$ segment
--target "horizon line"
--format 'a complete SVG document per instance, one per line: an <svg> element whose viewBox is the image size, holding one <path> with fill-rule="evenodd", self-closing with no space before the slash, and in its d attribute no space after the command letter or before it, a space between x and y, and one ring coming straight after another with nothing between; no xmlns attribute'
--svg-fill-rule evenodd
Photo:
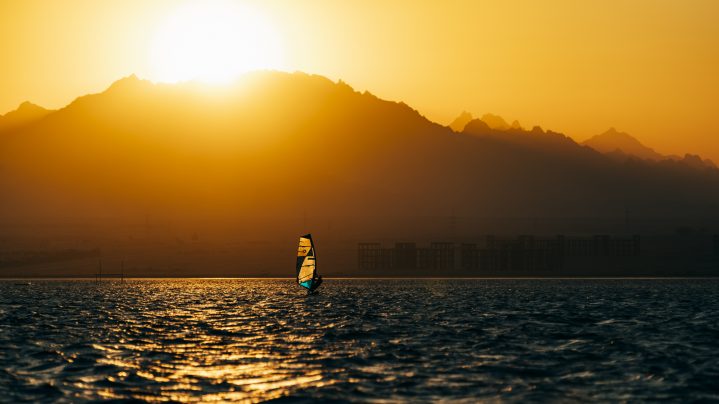
<svg viewBox="0 0 719 404"><path fill-rule="evenodd" d="M323 276L323 279L332 280L634 280L693 279L719 279L719 276L609 276L605 277L599 276L545 276L529 277L525 276L485 277L406 277L402 276L392 277L361 277L341 276L329 277ZM150 277L132 276L122 278L126 281L131 280L221 280L295 280L297 277L265 277L251 276L245 277L241 276L233 277L203 277L199 276L195 277L191 276L185 277L168 277L154 276ZM102 278L78 276L36 277L4 277L0 276L0 282L20 280L89 280L103 282ZM104 281L120 280L120 277L107 277Z"/></svg>

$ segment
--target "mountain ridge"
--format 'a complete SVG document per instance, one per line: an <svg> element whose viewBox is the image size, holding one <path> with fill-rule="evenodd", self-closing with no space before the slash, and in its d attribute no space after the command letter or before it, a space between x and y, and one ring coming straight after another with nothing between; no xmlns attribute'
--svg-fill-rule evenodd
<svg viewBox="0 0 719 404"><path fill-rule="evenodd" d="M596 150L616 158L624 159L633 157L653 161L663 161L670 160L680 162L692 167L699 169L710 168L717 168L712 160L708 159L704 159L699 156L687 153L682 157L674 155L664 155L657 152L653 149L642 144L639 140L624 132L620 132L612 127L603 133L592 137L581 143Z"/></svg>
<svg viewBox="0 0 719 404"><path fill-rule="evenodd" d="M619 132L613 126L610 129L598 135L593 136L582 143L593 148L598 151L605 153L610 153L618 150L626 154L635 156L639 158L660 161L666 157L658 153L651 148L646 146L630 135L624 132Z"/></svg>
<svg viewBox="0 0 719 404"><path fill-rule="evenodd" d="M715 180L715 174L698 171L689 164L670 165L653 162L640 167L626 166L561 134L540 128L495 130L481 120L473 120L459 133L433 122L406 104L382 100L368 92L358 93L347 84L304 73L264 72L250 75L232 87L216 93L194 83L157 84L132 76L119 80L100 93L83 96L38 121L32 122L3 140L0 156L3 166L24 179L4 177L5 184L28 184L28 189L14 197L19 207L32 207L22 203L22 195L35 193L39 189L59 189L78 200L111 200L93 209L125 209L167 205L188 215L211 200L219 212L230 214L233 207L259 212L268 207L284 214L298 201L316 206L328 215L355 215L434 214L454 210L463 214L530 215L586 215L598 210L621 211L627 200L642 201L645 197L627 185L628 178L639 176L685 178L682 187ZM697 185L686 197L661 192L671 184L653 179L649 195L681 205L698 203L707 192ZM293 181L295 167L301 167L316 184L312 193ZM239 197L238 179L256 191L249 199ZM310 146L315 159L306 159L298 153ZM407 199L415 201L411 209L401 208ZM658 211L672 213L670 208L655 204Z"/></svg>
<svg viewBox="0 0 719 404"><path fill-rule="evenodd" d="M669 155L662 155L627 133L618 131L613 126L606 131L581 142L573 140L578 144L589 147L614 159L623 160L634 158L656 162L668 160L679 162L698 169L713 168L717 167L712 160L688 153L683 156ZM468 132L476 135L482 133L486 135L491 134L500 135L504 132L526 132L516 119L510 124L499 115L487 113L480 118L474 118L471 113L464 111L447 126L456 132L463 132L468 124L472 123L473 127ZM529 132L544 133L540 126L536 126ZM485 125L480 125L477 121L481 121Z"/></svg>
<svg viewBox="0 0 719 404"><path fill-rule="evenodd" d="M41 119L55 111L49 110L25 100L15 109L8 112L4 115L0 115L0 132L7 131L20 127Z"/></svg>

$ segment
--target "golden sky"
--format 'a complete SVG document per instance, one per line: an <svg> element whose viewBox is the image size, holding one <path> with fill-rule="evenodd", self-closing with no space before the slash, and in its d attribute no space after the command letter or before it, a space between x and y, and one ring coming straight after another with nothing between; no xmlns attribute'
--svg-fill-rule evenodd
<svg viewBox="0 0 719 404"><path fill-rule="evenodd" d="M529 126L537 124L583 140L612 126L631 134L663 153L698 153L719 161L719 0L562 0L386 1L368 0L318 1L260 0L236 2L264 22L263 42L269 29L278 49L276 67L325 75L332 79L342 79L358 90L368 90L382 98L405 101L433 120L446 124L463 110L479 115L490 111ZM158 48L167 45L176 31L161 30L178 10L198 1L142 0L24 0L20 1L0 0L0 114L9 111L26 99L51 109L63 106L79 95L101 91L116 79L133 73L156 81L166 79L157 69ZM184 33L179 40L192 42L192 33ZM204 49L201 36L192 49Z"/></svg>

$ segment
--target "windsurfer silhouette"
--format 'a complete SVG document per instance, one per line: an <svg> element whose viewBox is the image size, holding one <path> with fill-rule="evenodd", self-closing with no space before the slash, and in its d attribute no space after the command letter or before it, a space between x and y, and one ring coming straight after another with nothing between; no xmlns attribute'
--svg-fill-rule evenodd
<svg viewBox="0 0 719 404"><path fill-rule="evenodd" d="M317 288L321 285L323 280L321 275L317 276L319 277L313 279L312 285L309 290L308 288L307 294L309 295L318 293Z"/></svg>
<svg viewBox="0 0 719 404"><path fill-rule="evenodd" d="M299 241L296 265L297 283L302 287L307 289L307 295L316 294L319 287L322 284L323 278L317 273L315 249L311 234L309 233L300 237Z"/></svg>

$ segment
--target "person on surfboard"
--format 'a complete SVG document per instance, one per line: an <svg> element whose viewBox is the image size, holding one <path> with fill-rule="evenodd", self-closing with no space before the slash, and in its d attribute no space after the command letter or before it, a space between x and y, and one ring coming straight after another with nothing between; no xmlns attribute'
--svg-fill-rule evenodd
<svg viewBox="0 0 719 404"><path fill-rule="evenodd" d="M307 290L308 295L311 294L316 294L319 287L322 284L323 280L321 275L314 279L311 287Z"/></svg>

